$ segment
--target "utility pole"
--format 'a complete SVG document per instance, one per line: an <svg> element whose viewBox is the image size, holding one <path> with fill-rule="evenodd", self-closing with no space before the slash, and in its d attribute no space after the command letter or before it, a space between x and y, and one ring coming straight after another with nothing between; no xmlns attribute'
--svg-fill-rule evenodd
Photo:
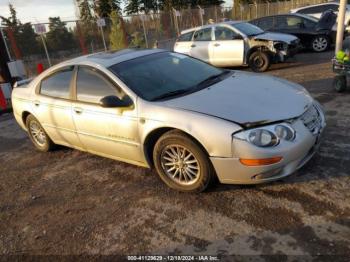
<svg viewBox="0 0 350 262"><path fill-rule="evenodd" d="M98 18L96 22L99 29L101 33L103 43L105 51L107 51L107 48L104 35L103 27L106 26L105 19L103 18Z"/></svg>
<svg viewBox="0 0 350 262"><path fill-rule="evenodd" d="M202 27L204 23L203 22L203 12L202 8L198 5L200 18L201 22Z"/></svg>
<svg viewBox="0 0 350 262"><path fill-rule="evenodd" d="M144 20L146 19L146 15L141 15L141 17L143 29L145 40L146 48L148 48L148 44L147 35L146 31L145 22Z"/></svg>
<svg viewBox="0 0 350 262"><path fill-rule="evenodd" d="M42 33L41 35L40 33L40 37L41 37L45 52L47 57L48 63L50 67L52 66L48 51L45 40Z"/></svg>
<svg viewBox="0 0 350 262"><path fill-rule="evenodd" d="M173 10L174 19L175 27L177 34L178 37L180 35L178 21L178 17L179 11L178 11L174 8L172 8Z"/></svg>
<svg viewBox="0 0 350 262"><path fill-rule="evenodd" d="M336 46L335 53L343 49L342 48L343 42L344 30L345 24L344 26L346 9L347 1L345 0L340 0L339 10L338 15L337 34L336 39Z"/></svg>

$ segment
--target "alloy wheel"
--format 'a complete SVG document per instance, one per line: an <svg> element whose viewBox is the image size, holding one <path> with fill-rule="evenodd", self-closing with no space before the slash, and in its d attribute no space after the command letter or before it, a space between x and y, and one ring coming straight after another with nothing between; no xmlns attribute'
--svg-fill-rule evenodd
<svg viewBox="0 0 350 262"><path fill-rule="evenodd" d="M320 52L324 51L326 50L328 46L328 42L326 38L324 37L316 37L313 41L312 46L315 51Z"/></svg>
<svg viewBox="0 0 350 262"><path fill-rule="evenodd" d="M46 135L43 129L40 125L40 124L35 121L31 121L29 125L29 131L32 136L33 139L35 143L42 147L45 146L46 142L47 142Z"/></svg>
<svg viewBox="0 0 350 262"><path fill-rule="evenodd" d="M200 176L200 171L201 173L199 162L193 153L188 149L180 145L173 144L165 147L161 154L161 164L163 169L167 176L175 182L181 185L189 185L194 184L198 180Z"/></svg>

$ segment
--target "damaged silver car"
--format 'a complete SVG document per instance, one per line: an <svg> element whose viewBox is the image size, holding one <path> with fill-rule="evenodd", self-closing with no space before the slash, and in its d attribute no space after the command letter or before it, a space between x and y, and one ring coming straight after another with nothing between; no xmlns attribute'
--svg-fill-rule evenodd
<svg viewBox="0 0 350 262"><path fill-rule="evenodd" d="M190 29L183 31L177 40L174 47L174 52L182 53L202 60L216 66L224 67L248 65L254 72L262 72L267 70L272 63L284 62L288 58L293 56L298 51L300 42L297 37L287 34L265 32L260 28L247 22L233 21L223 22L223 23L207 25L200 27Z"/></svg>
<svg viewBox="0 0 350 262"><path fill-rule="evenodd" d="M322 108L302 86L279 78L251 73L220 69L182 54L153 49L149 50L126 50L88 55L63 62L48 69L27 84L14 88L12 95L12 105L15 118L21 127L27 131L30 139L38 150L46 152L58 145L62 145L110 158L141 166L154 168L164 183L174 189L186 192L202 192L217 178L221 183L234 184L257 184L281 179L292 174L310 160L319 147L326 124Z"/></svg>

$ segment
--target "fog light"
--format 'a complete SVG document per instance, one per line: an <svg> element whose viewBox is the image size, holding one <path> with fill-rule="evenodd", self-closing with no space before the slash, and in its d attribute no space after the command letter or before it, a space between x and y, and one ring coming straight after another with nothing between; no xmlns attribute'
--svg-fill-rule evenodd
<svg viewBox="0 0 350 262"><path fill-rule="evenodd" d="M275 176L280 175L280 174L282 170L282 168L280 168L270 171L258 174L255 175L250 178L256 180L257 180L270 178Z"/></svg>

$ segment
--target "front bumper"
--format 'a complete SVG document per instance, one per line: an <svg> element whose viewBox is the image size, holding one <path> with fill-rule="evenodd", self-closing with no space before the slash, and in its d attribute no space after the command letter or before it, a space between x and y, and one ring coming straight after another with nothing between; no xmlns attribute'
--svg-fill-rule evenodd
<svg viewBox="0 0 350 262"><path fill-rule="evenodd" d="M290 58L294 57L300 50L301 49L300 46L294 46L296 47L291 47L286 50L281 50L276 53L274 58L275 62L283 62Z"/></svg>
<svg viewBox="0 0 350 262"><path fill-rule="evenodd" d="M282 50L276 50L276 52L274 56L274 62L283 62L290 58L294 57L301 49L300 41L295 41L294 43L288 44L287 48L285 48Z"/></svg>
<svg viewBox="0 0 350 262"><path fill-rule="evenodd" d="M304 124L301 119L296 120L291 126L296 130L296 136L295 140L291 142L283 141L278 145L272 148L259 148L252 145L245 141L236 141L234 144L234 157L230 158L226 158L212 157L210 158L220 182L227 184L258 184L277 180L292 174L308 162L316 152L319 147L325 124L324 116L321 110L322 118L322 125L319 131L316 135L311 133ZM275 157L280 156L284 158L279 162L275 164L262 166L247 166L242 164L239 160L240 158L257 159Z"/></svg>

